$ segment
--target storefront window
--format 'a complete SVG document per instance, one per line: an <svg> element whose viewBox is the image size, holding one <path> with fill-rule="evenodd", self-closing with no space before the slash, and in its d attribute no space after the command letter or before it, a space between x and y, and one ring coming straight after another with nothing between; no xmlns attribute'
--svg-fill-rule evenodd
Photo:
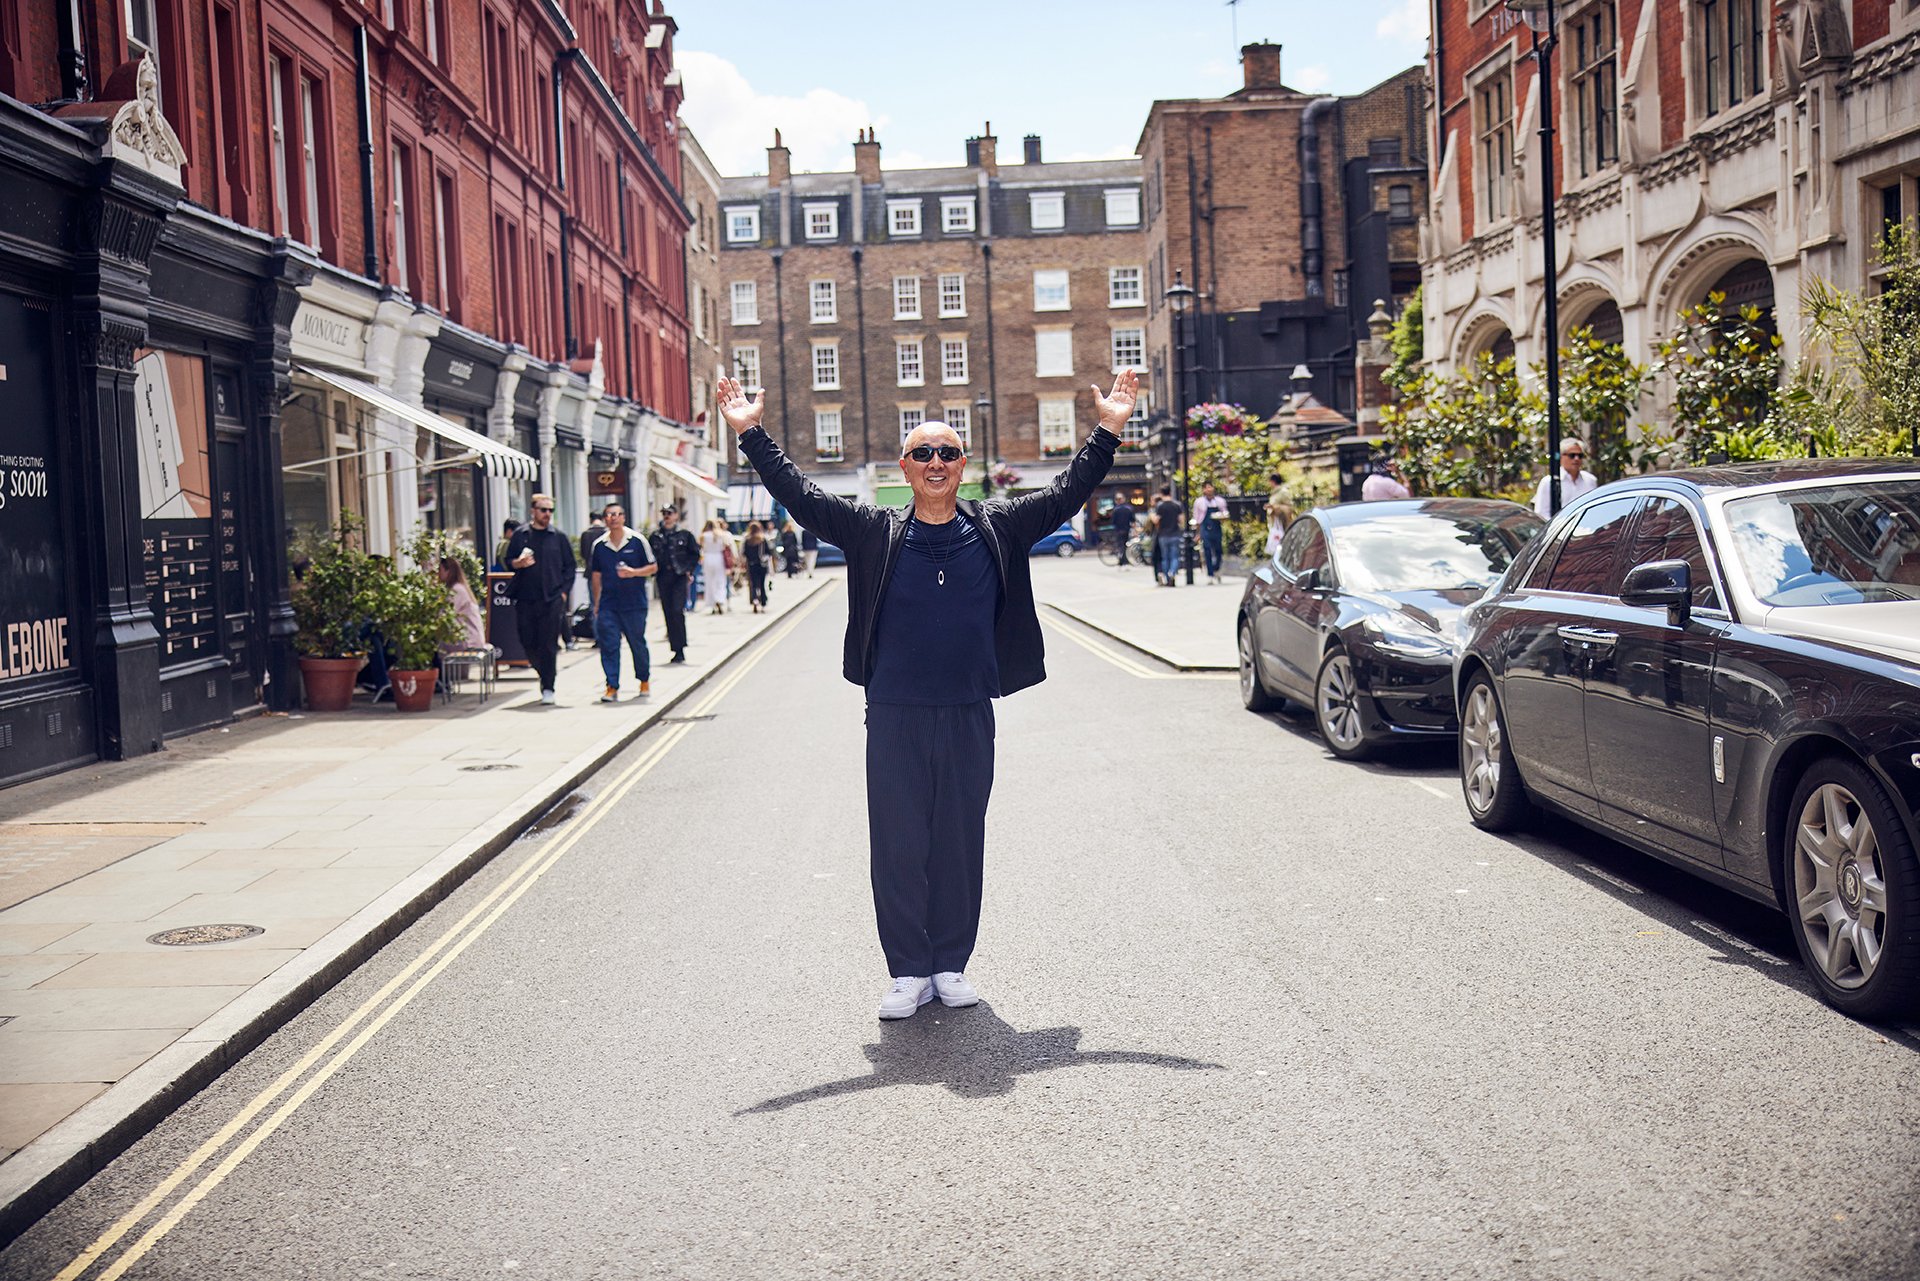
<svg viewBox="0 0 1920 1281"><path fill-rule="evenodd" d="M52 327L46 309L33 309L19 296L0 293L0 349L6 352L7 377L0 381L0 691L9 691L13 681L69 670L77 665L79 644L70 619L62 508L79 497L69 495L56 456Z"/></svg>
<svg viewBox="0 0 1920 1281"><path fill-rule="evenodd" d="M214 582L216 565L205 363L202 357L147 349L137 356L135 371L135 415L141 495L141 532L150 605L161 641L160 662L163 667L197 661L217 654L219 621Z"/></svg>
<svg viewBox="0 0 1920 1281"><path fill-rule="evenodd" d="M450 532L477 550L475 523L475 467L470 463L452 461L462 456L460 450L428 432L423 431L417 434L416 445L418 505L421 519L429 528ZM463 416L441 411L440 416L460 426L472 426Z"/></svg>

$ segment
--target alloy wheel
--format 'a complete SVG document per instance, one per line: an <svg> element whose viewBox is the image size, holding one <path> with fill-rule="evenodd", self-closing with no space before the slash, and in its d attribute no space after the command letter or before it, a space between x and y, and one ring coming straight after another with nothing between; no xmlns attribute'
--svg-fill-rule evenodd
<svg viewBox="0 0 1920 1281"><path fill-rule="evenodd" d="M1809 794L1798 818L1793 857L1794 890L1797 909L1812 958L1831 982L1844 989L1860 988L1871 979L1883 955L1887 939L1886 909L1888 897L1879 841L1869 815L1854 794L1839 783L1826 782Z"/></svg>
<svg viewBox="0 0 1920 1281"><path fill-rule="evenodd" d="M1464 762L1463 779L1466 799L1476 813L1483 814L1489 811L1497 798L1500 779L1500 762L1503 732L1491 685L1481 682L1472 687L1461 723Z"/></svg>
<svg viewBox="0 0 1920 1281"><path fill-rule="evenodd" d="M1350 660L1344 653L1336 652L1322 667L1317 694L1317 708L1320 726L1330 745L1340 752L1354 752L1362 746L1364 736L1356 686Z"/></svg>

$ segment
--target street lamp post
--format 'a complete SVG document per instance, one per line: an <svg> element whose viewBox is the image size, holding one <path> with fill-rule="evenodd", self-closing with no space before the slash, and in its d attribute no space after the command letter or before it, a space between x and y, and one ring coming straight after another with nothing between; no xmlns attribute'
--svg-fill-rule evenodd
<svg viewBox="0 0 1920 1281"><path fill-rule="evenodd" d="M1561 430L1557 307L1557 262L1554 163L1554 118L1551 55L1558 39L1555 0L1505 0L1505 7L1521 16L1533 34L1531 51L1541 91L1539 135L1543 216L1542 241L1545 260L1544 268L1548 434L1547 450L1550 481L1550 514L1562 509L1561 469L1559 462Z"/></svg>
<svg viewBox="0 0 1920 1281"><path fill-rule="evenodd" d="M1194 289L1184 284L1181 272L1176 268L1174 284L1166 290L1164 297L1172 311L1174 406L1173 422L1178 433L1180 486L1182 508L1190 509L1190 485L1188 481L1188 444L1185 418L1187 410L1184 372L1185 318L1196 297ZM1187 512L1182 511L1181 552L1186 585L1194 585L1194 563L1191 521Z"/></svg>
<svg viewBox="0 0 1920 1281"><path fill-rule="evenodd" d="M990 427L993 402L984 388L978 395L974 404L980 424L981 438L986 450L987 459L983 480L983 493L990 497L994 490L993 473L998 464L997 440Z"/></svg>

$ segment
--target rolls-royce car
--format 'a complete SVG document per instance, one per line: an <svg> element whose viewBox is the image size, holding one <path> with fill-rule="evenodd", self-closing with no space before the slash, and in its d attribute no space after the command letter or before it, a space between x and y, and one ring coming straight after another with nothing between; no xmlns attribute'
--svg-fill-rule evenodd
<svg viewBox="0 0 1920 1281"><path fill-rule="evenodd" d="M1461 611L1490 588L1544 522L1520 505L1499 500L1421 499L1339 504L1314 510L1294 522L1271 558L1251 568L1236 618L1241 695L1248 709L1265 712L1289 698L1310 707L1329 750L1343 759L1361 759L1385 743L1451 735L1457 731L1452 676Z"/></svg>
<svg viewBox="0 0 1920 1281"><path fill-rule="evenodd" d="M1493 831L1517 826L1535 802L1784 912L1809 973L1826 1001L1861 1018L1896 1018L1920 1009L1920 867L1916 867L1916 808L1920 808L1920 460L1811 460L1709 467L1605 485L1561 513L1467 617L1455 682L1462 714L1460 756L1463 791L1471 821Z"/></svg>

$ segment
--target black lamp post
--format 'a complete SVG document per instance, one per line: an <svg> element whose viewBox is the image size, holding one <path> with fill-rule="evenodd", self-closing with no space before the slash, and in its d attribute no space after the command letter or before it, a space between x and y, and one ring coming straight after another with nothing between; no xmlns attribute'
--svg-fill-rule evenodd
<svg viewBox="0 0 1920 1281"><path fill-rule="evenodd" d="M1561 432L1557 301L1557 261L1554 165L1554 117L1551 54L1557 42L1556 0L1505 0L1505 7L1522 18L1532 33L1531 51L1541 89L1539 137L1543 216L1542 239L1545 260L1544 269L1548 430L1548 463L1550 479L1550 513L1557 513L1562 507L1561 469L1559 459Z"/></svg>
<svg viewBox="0 0 1920 1281"><path fill-rule="evenodd" d="M1185 378L1185 318L1196 297L1195 290L1184 284L1181 272L1176 268L1175 281L1166 291L1164 297L1173 313L1172 326L1174 378L1174 405L1173 424L1178 433L1180 488L1180 500L1184 508L1190 506L1189 487L1187 482L1188 460L1187 430L1185 420L1187 410ZM1194 562L1191 523L1183 510L1181 537L1181 552L1186 585L1194 585Z"/></svg>
<svg viewBox="0 0 1920 1281"><path fill-rule="evenodd" d="M991 417L993 402L984 389L976 397L974 405L980 425L981 441L985 447L987 458L983 481L983 493L990 497L994 491L993 474L998 462L997 442L991 428Z"/></svg>

